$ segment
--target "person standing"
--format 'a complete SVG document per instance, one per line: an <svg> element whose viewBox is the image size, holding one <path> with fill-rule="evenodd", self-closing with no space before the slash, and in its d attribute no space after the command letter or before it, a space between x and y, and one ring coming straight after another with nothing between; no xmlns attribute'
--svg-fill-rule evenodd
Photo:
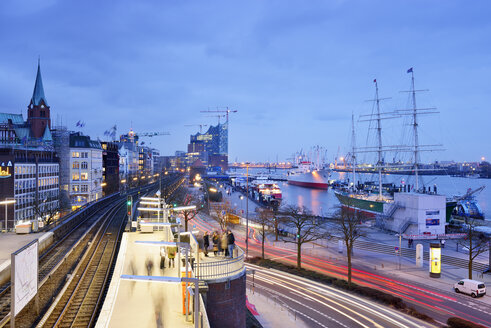
<svg viewBox="0 0 491 328"><path fill-rule="evenodd" d="M168 248L169 267L170 268L172 264L173 269L175 266L175 261L174 261L176 254L177 250L176 246L172 246Z"/></svg>
<svg viewBox="0 0 491 328"><path fill-rule="evenodd" d="M153 268L153 261L149 258L147 258L145 263L147 270L147 275L150 276L151 276Z"/></svg>
<svg viewBox="0 0 491 328"><path fill-rule="evenodd" d="M213 248L214 255L217 256L218 250L218 246L219 240L218 233L215 231L214 231L212 236Z"/></svg>
<svg viewBox="0 0 491 328"><path fill-rule="evenodd" d="M220 239L221 243L221 247L224 253L224 256L228 256L228 242L227 233L225 230L222 234Z"/></svg>
<svg viewBox="0 0 491 328"><path fill-rule="evenodd" d="M209 235L208 231L205 231L203 239L204 241L204 249L205 257L208 257L208 249L210 244Z"/></svg>
<svg viewBox="0 0 491 328"><path fill-rule="evenodd" d="M235 243L235 239L233 234L230 229L229 231L228 229L227 241L228 251L230 258L233 258L233 252Z"/></svg>
<svg viewBox="0 0 491 328"><path fill-rule="evenodd" d="M160 249L160 257L161 255L160 267L161 269L165 269L166 255L166 251L165 246L162 246Z"/></svg>

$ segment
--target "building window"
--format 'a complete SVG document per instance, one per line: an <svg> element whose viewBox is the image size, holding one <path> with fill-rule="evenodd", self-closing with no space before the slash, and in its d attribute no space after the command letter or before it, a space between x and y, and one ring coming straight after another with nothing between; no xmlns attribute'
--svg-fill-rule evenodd
<svg viewBox="0 0 491 328"><path fill-rule="evenodd" d="M85 173L81 173L81 180L88 180L88 173L84 172Z"/></svg>
<svg viewBox="0 0 491 328"><path fill-rule="evenodd" d="M88 153L86 152L82 152L81 155L82 158L88 158Z"/></svg>
<svg viewBox="0 0 491 328"><path fill-rule="evenodd" d="M88 185L81 185L81 192L88 192Z"/></svg>
<svg viewBox="0 0 491 328"><path fill-rule="evenodd" d="M81 164L81 168L84 169L88 169L88 162L83 161Z"/></svg>
<svg viewBox="0 0 491 328"><path fill-rule="evenodd" d="M78 161L74 161L76 162L73 162L72 168L74 169L78 169L80 167L80 163Z"/></svg>
<svg viewBox="0 0 491 328"><path fill-rule="evenodd" d="M79 186L77 185L72 185L72 192L78 192L79 190Z"/></svg>
<svg viewBox="0 0 491 328"><path fill-rule="evenodd" d="M81 178L80 177L78 173L73 173L72 175L72 179L73 181L77 181Z"/></svg>
<svg viewBox="0 0 491 328"><path fill-rule="evenodd" d="M80 157L80 153L78 152L72 152L72 157L75 158L79 158Z"/></svg>

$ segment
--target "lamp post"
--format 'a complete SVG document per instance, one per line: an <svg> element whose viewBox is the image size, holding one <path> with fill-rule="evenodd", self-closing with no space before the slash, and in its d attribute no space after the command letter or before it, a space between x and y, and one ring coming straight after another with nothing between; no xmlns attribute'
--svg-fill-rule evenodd
<svg viewBox="0 0 491 328"><path fill-rule="evenodd" d="M249 189L248 177L249 177L248 171L249 167L249 163L247 163L246 166L246 193L247 191L246 200L246 258L248 258L248 242L249 232L248 228L249 224L248 215L248 207Z"/></svg>
<svg viewBox="0 0 491 328"><path fill-rule="evenodd" d="M8 198L3 201L0 202L0 205L5 205L5 232L9 231L8 230L7 216L8 212L7 213L8 205L10 204L14 204L16 202L15 199L11 199L9 200Z"/></svg>

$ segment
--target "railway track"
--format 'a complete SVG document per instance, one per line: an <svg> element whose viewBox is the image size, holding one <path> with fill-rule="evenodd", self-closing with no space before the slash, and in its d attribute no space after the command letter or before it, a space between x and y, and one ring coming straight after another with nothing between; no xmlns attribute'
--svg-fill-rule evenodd
<svg viewBox="0 0 491 328"><path fill-rule="evenodd" d="M71 252L75 252L75 249L78 244L83 244L83 241L91 238L92 236L90 229L97 221L109 211L107 208L101 208L93 215L87 218L81 222L70 231L61 239L48 248L39 258L39 270L38 274L39 288L41 288L50 278L52 274L61 264L66 263L65 259ZM0 326L6 325L10 317L10 303L11 299L10 282L1 286L0 297ZM83 248L79 251L83 252Z"/></svg>
<svg viewBox="0 0 491 328"><path fill-rule="evenodd" d="M49 309L37 326L42 327L92 327L95 323L96 315L103 298L107 285L107 281L110 277L119 240L125 224L125 209L123 204L119 204L107 217L98 231L88 250L67 283L62 294Z"/></svg>
<svg viewBox="0 0 491 328"><path fill-rule="evenodd" d="M91 245L97 233L100 219L109 216L113 217L117 208L122 211L120 218L124 217L124 197L118 196L104 204L88 215L84 215L78 223L58 237L58 240L39 256L39 270L38 275L39 287L37 296L16 316L16 325L24 327L35 326L40 320L42 314L47 312L76 267L80 264L84 255ZM10 283L0 286L0 328L5 326L10 320ZM161 183L169 187L172 194L177 186L182 183L180 176L165 177ZM131 190L129 194L138 195L156 188L157 183ZM105 280L101 286L105 292ZM120 224L123 230L125 220ZM107 241L108 246L113 242ZM119 242L118 236L115 243ZM89 298L84 302L87 304ZM111 276L108 271L107 276Z"/></svg>

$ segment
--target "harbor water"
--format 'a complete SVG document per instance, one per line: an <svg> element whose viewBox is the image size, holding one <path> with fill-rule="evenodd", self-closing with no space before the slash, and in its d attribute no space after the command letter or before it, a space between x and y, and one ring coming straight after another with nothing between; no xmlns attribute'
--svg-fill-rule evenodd
<svg viewBox="0 0 491 328"><path fill-rule="evenodd" d="M433 191L433 186L437 187L438 194L444 195L448 197L460 195L464 195L468 189L474 190L484 185L485 189L479 192L474 195L482 209L485 215L486 220L491 220L491 179L470 178L445 176L440 175L438 176L424 176L420 177L420 184L423 183L426 187L430 186ZM338 209L340 205L331 188L327 190L319 190L290 185L285 181L277 181L282 191L283 197L282 204L286 204L304 206L310 209L315 215L329 215ZM388 183L390 182L399 185L403 184L414 185L414 176L406 176L384 175L383 182ZM286 176L287 172L286 170L269 171L264 169L255 169L249 169L250 176L263 175ZM356 179L362 181L378 181L378 176L373 174L358 174ZM351 179L351 174L340 172L341 173L333 172L331 178L340 180ZM239 169L235 172L245 174L245 169Z"/></svg>

